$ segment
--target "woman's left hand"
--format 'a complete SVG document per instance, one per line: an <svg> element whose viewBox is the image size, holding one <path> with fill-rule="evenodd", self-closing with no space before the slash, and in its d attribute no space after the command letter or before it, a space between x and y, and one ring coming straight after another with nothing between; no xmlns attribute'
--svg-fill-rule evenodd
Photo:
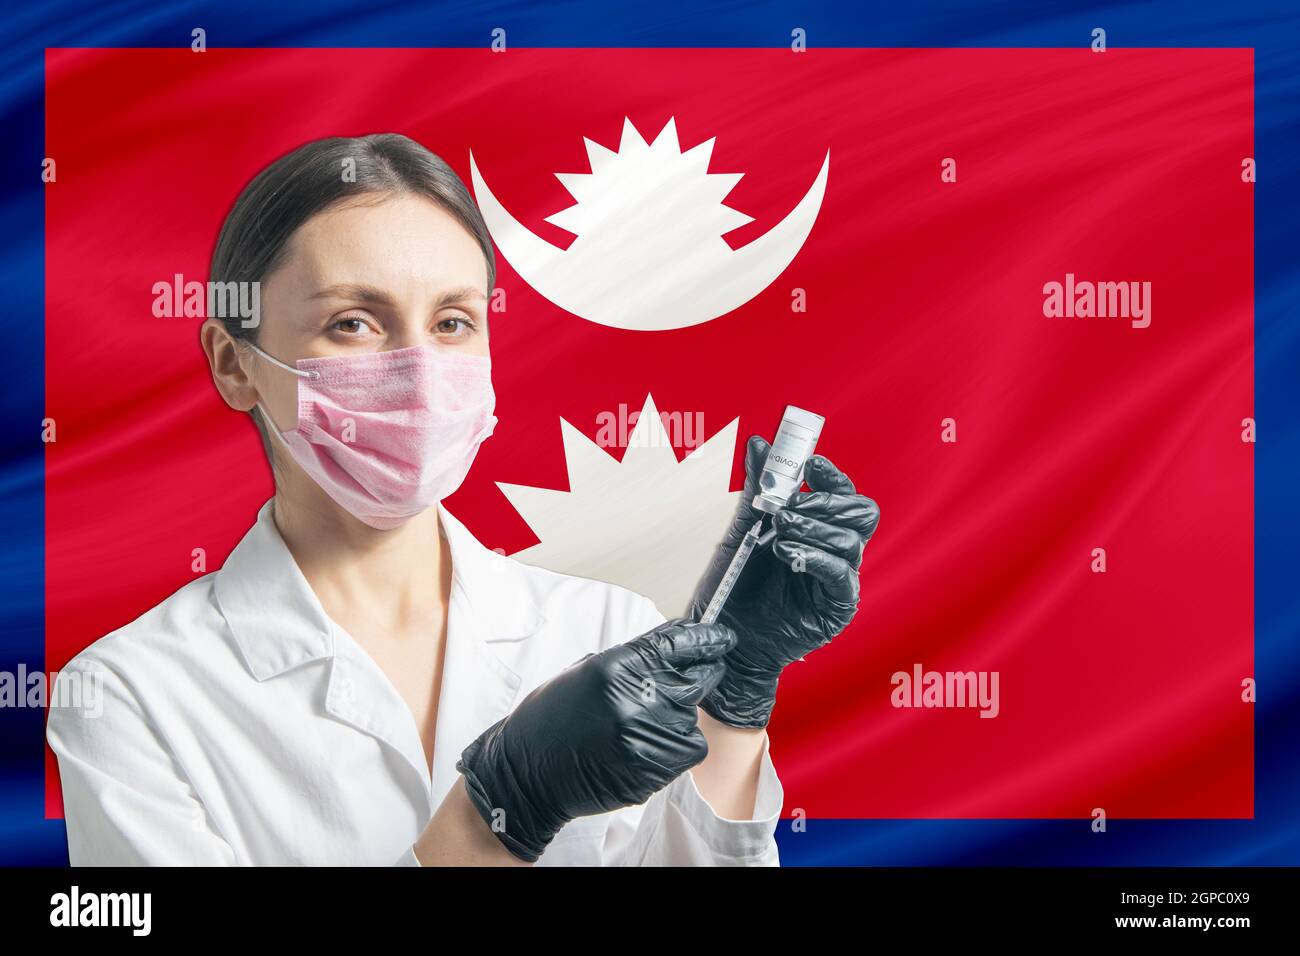
<svg viewBox="0 0 1300 956"><path fill-rule="evenodd" d="M717 620L733 628L739 643L725 657L726 672L716 688L699 705L721 723L739 727L766 727L774 706L777 683L785 666L833 640L853 619L859 602L859 570L865 545L876 529L880 512L875 502L857 493L852 481L823 456L813 455L804 470L810 492L797 493L771 523L777 534L771 545L755 550ZM751 436L747 448L745 489L735 517L698 587L690 608L690 616L698 621L746 532L764 514L751 506L770 445L759 436Z"/></svg>

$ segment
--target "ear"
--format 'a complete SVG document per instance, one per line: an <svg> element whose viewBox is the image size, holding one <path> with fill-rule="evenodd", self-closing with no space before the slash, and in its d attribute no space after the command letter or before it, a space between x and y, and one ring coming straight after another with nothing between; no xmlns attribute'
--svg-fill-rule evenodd
<svg viewBox="0 0 1300 956"><path fill-rule="evenodd" d="M219 320L210 318L201 325L200 334L201 345L208 359L215 386L229 406L240 411L251 411L258 399L258 393L242 362L247 352L227 331Z"/></svg>

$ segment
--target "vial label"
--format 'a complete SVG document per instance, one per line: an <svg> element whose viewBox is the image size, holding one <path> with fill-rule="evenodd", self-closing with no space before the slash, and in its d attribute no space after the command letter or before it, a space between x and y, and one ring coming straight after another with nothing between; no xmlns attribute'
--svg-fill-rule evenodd
<svg viewBox="0 0 1300 956"><path fill-rule="evenodd" d="M808 456L809 450L816 438L816 431L788 420L782 423L768 456L764 471L771 470L791 480L799 477Z"/></svg>

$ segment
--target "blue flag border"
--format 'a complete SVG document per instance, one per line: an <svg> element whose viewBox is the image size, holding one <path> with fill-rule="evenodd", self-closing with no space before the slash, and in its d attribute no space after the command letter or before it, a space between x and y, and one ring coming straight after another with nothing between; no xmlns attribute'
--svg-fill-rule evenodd
<svg viewBox="0 0 1300 956"><path fill-rule="evenodd" d="M10 68L0 83L0 105L12 145L0 153L0 205L12 243L0 266L4 287L16 300L20 329L0 355L9 400L1 404L0 521L6 537L0 597L6 621L0 634L0 670L44 663L44 450L38 429L44 414L44 197L39 172L44 152L44 50L56 47L182 47L199 26L213 47L486 47L495 27L506 29L512 47L787 47L794 27L804 28L812 47L1086 48L1094 27L1104 27L1110 47L1254 48L1256 59L1256 209L1255 416L1260 426L1256 463L1256 706L1255 818L1251 820L1110 820L1105 834L1092 833L1089 820L809 820L803 833L784 820L777 831L783 865L1297 865L1300 860L1300 608L1288 561L1300 536L1300 501L1288 481L1300 472L1300 379L1293 368L1300 332L1300 271L1293 228L1300 219L1300 191L1293 187L1300 158L1300 8L1284 2L1154 2L1137 5L1004 2L991 13L959 0L890 5L887 13L860 3L828 3L804 11L795 4L763 2L717 8L706 3L611 4L580 0L551 6L493 3L373 5L362 0L323 0L313 3L98 3L57 1L6 14L0 32ZM44 714L38 710L0 710L0 865L60 865L67 862L64 822L44 819Z"/></svg>

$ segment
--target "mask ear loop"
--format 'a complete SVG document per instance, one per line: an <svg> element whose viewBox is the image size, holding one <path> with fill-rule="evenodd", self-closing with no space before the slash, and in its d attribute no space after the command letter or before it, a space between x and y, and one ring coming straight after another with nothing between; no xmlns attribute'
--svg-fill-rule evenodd
<svg viewBox="0 0 1300 956"><path fill-rule="evenodd" d="M290 366L271 356L262 350L252 342L245 339L241 342L262 357L273 364L297 376L310 379L316 379L320 377L320 372L313 370L303 371ZM266 409L260 400L255 404L269 430L288 449L288 444Z"/></svg>
<svg viewBox="0 0 1300 956"><path fill-rule="evenodd" d="M266 353L253 343L247 340L242 340L245 345L250 348L262 357L273 364L297 376L312 379L319 379L320 373L315 370L310 370L304 371L288 365L273 357Z"/></svg>
<svg viewBox="0 0 1300 956"><path fill-rule="evenodd" d="M277 440L288 450L289 446L287 441L271 418L268 412L259 400L255 403L255 407L260 414L266 426L268 431L275 435Z"/></svg>

